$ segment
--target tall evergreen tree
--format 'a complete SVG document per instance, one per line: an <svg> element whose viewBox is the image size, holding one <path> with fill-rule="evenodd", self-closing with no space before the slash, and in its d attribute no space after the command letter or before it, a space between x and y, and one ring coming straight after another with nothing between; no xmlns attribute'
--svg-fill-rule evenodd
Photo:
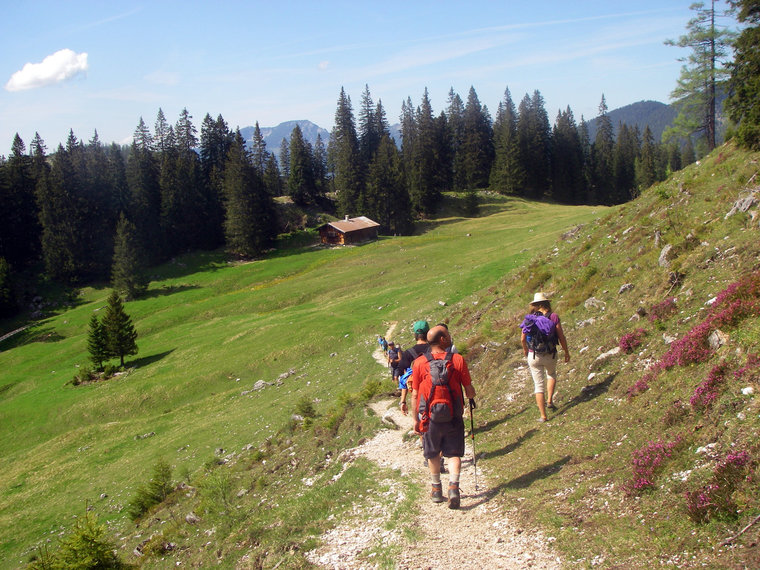
<svg viewBox="0 0 760 570"><path fill-rule="evenodd" d="M21 138L16 133L7 163L1 167L2 171L0 182L0 256L6 259L13 266L22 267L33 262L38 258L40 249L40 232L38 207L35 198L36 178L32 158L26 154L26 148Z"/></svg>
<svg viewBox="0 0 760 570"><path fill-rule="evenodd" d="M451 87L449 91L446 111L448 127L450 132L451 150L452 157L451 170L447 174L449 177L451 187L456 191L464 190L467 186L467 170L465 166L466 154L463 150L464 138L464 118L465 106L460 96Z"/></svg>
<svg viewBox="0 0 760 570"><path fill-rule="evenodd" d="M402 102L401 114L399 119L402 142L401 146L402 162L402 169L404 173L405 181L405 186L409 189L412 185L412 180L416 171L413 167L414 163L414 153L418 132L416 113L410 97Z"/></svg>
<svg viewBox="0 0 760 570"><path fill-rule="evenodd" d="M613 163L614 183L612 202L617 204L627 201L637 195L636 172L636 162L639 156L640 146L638 127L629 127L624 123L620 123L614 149Z"/></svg>
<svg viewBox="0 0 760 570"><path fill-rule="evenodd" d="M405 169L411 174L409 192L413 210L420 214L427 216L434 214L441 195L441 190L436 184L437 179L436 172L436 128L427 88L425 88L421 104L416 113L416 136L413 149L411 162L404 165Z"/></svg>
<svg viewBox="0 0 760 570"><path fill-rule="evenodd" d="M360 198L363 191L363 183L362 176L363 168L355 122L350 98L346 94L343 88L341 89L335 116L335 124L332 130L328 149L328 153L333 170L333 177L337 195L338 211L340 215L351 215L357 213Z"/></svg>
<svg viewBox="0 0 760 570"><path fill-rule="evenodd" d="M690 5L695 15L687 24L687 33L676 40L667 40L665 44L690 49L689 55L678 60L685 62L676 86L671 95L679 112L672 129L665 132L666 138L675 135L683 137L698 133L704 136L708 152L715 148L717 139L716 117L717 113L717 88L729 75L725 60L730 54L730 48L735 34L716 22L728 13L716 11L715 0L711 0L708 8L701 1Z"/></svg>
<svg viewBox="0 0 760 570"><path fill-rule="evenodd" d="M264 175L264 181L265 187L270 196L274 197L282 195L283 189L282 179L280 175L280 168L274 153L269 153Z"/></svg>
<svg viewBox="0 0 760 570"><path fill-rule="evenodd" d="M282 178L287 181L290 171L290 158L289 141L284 137L281 142L279 154L279 161L281 173Z"/></svg>
<svg viewBox="0 0 760 570"><path fill-rule="evenodd" d="M275 217L271 198L252 163L244 141L238 130L228 154L225 167L223 185L225 213L225 233L227 249L233 253L246 257L252 257L260 254L273 242L275 230Z"/></svg>
<svg viewBox="0 0 760 570"><path fill-rule="evenodd" d="M519 156L519 149L517 141L517 112L509 90L506 87L504 98L499 104L493 130L494 150L494 161L489 178L489 182L492 188L503 194L516 194L522 187L524 179L524 174Z"/></svg>
<svg viewBox="0 0 760 570"><path fill-rule="evenodd" d="M313 149L312 158L313 158L312 165L313 174L316 193L315 198L322 199L328 191L328 184L327 174L328 170L327 163L327 150L323 142L320 134L318 133Z"/></svg>
<svg viewBox="0 0 760 570"><path fill-rule="evenodd" d="M459 151L462 155L462 159L458 163L463 167L465 184L468 189L483 188L487 186L493 158L492 129L490 119L486 109L481 105L474 88L470 87L466 105L464 110L462 128L462 139Z"/></svg>
<svg viewBox="0 0 760 570"><path fill-rule="evenodd" d="M371 96L368 85L365 85L365 89L362 95L361 103L358 115L358 126L359 146L362 163L367 166L372 159L379 145L382 134L379 130L375 115L376 108Z"/></svg>
<svg viewBox="0 0 760 570"><path fill-rule="evenodd" d="M171 127L167 121L161 108L159 108L154 129L155 150L160 153L164 152L174 144L171 138Z"/></svg>
<svg viewBox="0 0 760 570"><path fill-rule="evenodd" d="M727 109L730 117L738 125L736 137L741 145L760 151L760 99L758 95L760 91L760 35L760 0L735 0L739 10L737 18L744 25L734 44L734 59L730 66L730 89L731 95L727 103Z"/></svg>
<svg viewBox="0 0 760 570"><path fill-rule="evenodd" d="M252 163L258 172L260 176L263 176L268 158L268 153L266 149L266 143L260 129L258 121L256 120L252 139L251 152Z"/></svg>
<svg viewBox="0 0 760 570"><path fill-rule="evenodd" d="M585 186L583 178L583 152L580 135L572 111L568 105L566 110L558 113L553 129L552 138L552 192L555 199L565 203L576 204L581 202Z"/></svg>
<svg viewBox="0 0 760 570"><path fill-rule="evenodd" d="M534 91L532 98L526 94L519 106L519 114L517 126L517 135L520 158L522 162L522 168L525 173L523 194L529 198L540 199L550 188L550 182L551 162L550 158L551 142L551 130L543 99L539 91Z"/></svg>
<svg viewBox="0 0 760 570"><path fill-rule="evenodd" d="M288 194L296 205L303 206L313 203L317 193L313 167L313 159L310 147L303 137L300 127L296 125L291 133L290 142L290 171L288 179Z"/></svg>
<svg viewBox="0 0 760 570"><path fill-rule="evenodd" d="M599 203L608 204L614 203L614 146L615 142L612 122L607 113L608 109L604 95L602 95L597 120L597 133L592 148L592 179L591 183L595 200Z"/></svg>
<svg viewBox="0 0 760 570"><path fill-rule="evenodd" d="M135 355L139 352L136 340L138 336L130 317L125 310L120 297L116 291L112 290L107 301L106 311L103 317L102 325L105 332L107 353L109 357L118 357L120 361L120 367L124 367L124 357L128 355Z"/></svg>
<svg viewBox="0 0 760 570"><path fill-rule="evenodd" d="M639 191L642 191L658 181L657 162L657 150L653 135L648 125L644 131L640 155L635 169L636 181Z"/></svg>
<svg viewBox="0 0 760 570"><path fill-rule="evenodd" d="M100 370L104 361L108 360L109 356L108 342L105 329L103 325L99 320L97 315L93 314L90 318L87 339L87 346L91 361L95 366L97 370Z"/></svg>
<svg viewBox="0 0 760 570"><path fill-rule="evenodd" d="M381 224L381 231L391 234L408 234L412 226L411 213L409 198L404 181L401 165L400 153L388 134L384 134L369 166L367 181L367 215Z"/></svg>
<svg viewBox="0 0 760 570"><path fill-rule="evenodd" d="M140 249L139 239L137 239L135 225L122 215L117 224L111 276L113 290L125 295L128 301L139 297L147 291L148 280L145 274L144 257Z"/></svg>
<svg viewBox="0 0 760 570"><path fill-rule="evenodd" d="M127 180L130 192L130 203L127 216L135 224L142 248L147 257L147 263L151 265L165 259L162 242L160 218L161 208L161 187L159 183L159 169L151 149L152 139L141 118L135 134L127 162Z"/></svg>
<svg viewBox="0 0 760 570"><path fill-rule="evenodd" d="M0 257L0 318L4 318L13 316L18 312L18 308L15 299L12 274L10 266L4 257Z"/></svg>

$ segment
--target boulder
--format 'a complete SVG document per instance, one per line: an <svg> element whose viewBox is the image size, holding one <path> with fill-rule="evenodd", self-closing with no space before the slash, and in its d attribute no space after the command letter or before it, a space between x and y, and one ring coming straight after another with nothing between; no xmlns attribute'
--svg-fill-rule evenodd
<svg viewBox="0 0 760 570"><path fill-rule="evenodd" d="M711 332L708 336L708 343L712 350L717 350L728 342L729 336L725 333L717 329Z"/></svg>
<svg viewBox="0 0 760 570"><path fill-rule="evenodd" d="M584 306L587 310L594 309L604 311L606 306L604 302L594 297L590 297L584 302Z"/></svg>
<svg viewBox="0 0 760 570"><path fill-rule="evenodd" d="M593 370L599 368L606 362L612 358L620 354L623 350L618 346L600 355L595 359L590 368Z"/></svg>
<svg viewBox="0 0 760 570"><path fill-rule="evenodd" d="M633 289L635 284L631 283L626 283L619 288L618 294L622 294Z"/></svg>
<svg viewBox="0 0 760 570"><path fill-rule="evenodd" d="M658 264L660 267L667 268L670 266L670 261L672 256L671 252L673 248L672 244L666 244L661 251L658 260Z"/></svg>

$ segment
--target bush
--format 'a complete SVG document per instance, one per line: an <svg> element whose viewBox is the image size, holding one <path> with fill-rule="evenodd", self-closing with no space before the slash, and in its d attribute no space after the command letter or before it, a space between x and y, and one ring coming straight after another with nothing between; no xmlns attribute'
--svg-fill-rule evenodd
<svg viewBox="0 0 760 570"><path fill-rule="evenodd" d="M622 336L619 342L619 347L627 354L632 352L634 348L638 347L641 343L643 338L647 334L645 330L640 328L631 333L628 333Z"/></svg>
<svg viewBox="0 0 760 570"><path fill-rule="evenodd" d="M655 476L661 469L666 459L670 458L674 449L683 441L679 435L673 442L663 442L660 440L649 442L643 447L633 452L632 457L632 465L633 477L628 483L623 486L628 495L637 495L654 487L654 480Z"/></svg>
<svg viewBox="0 0 760 570"><path fill-rule="evenodd" d="M677 301L675 297L669 297L651 308L648 317L651 322L654 322L666 319L675 313L677 309L676 303Z"/></svg>
<svg viewBox="0 0 760 570"><path fill-rule="evenodd" d="M116 545L107 539L105 526L98 524L95 514L87 512L84 518L77 521L71 533L62 540L57 551L52 553L40 552L38 556L27 565L27 570L78 569L120 569L129 567L120 560L116 553Z"/></svg>
<svg viewBox="0 0 760 570"><path fill-rule="evenodd" d="M697 523L703 523L715 517L734 518L736 515L736 506L732 499L734 492L746 473L750 460L750 456L745 450L736 454L728 454L714 469L710 482L693 491L685 492L687 512L690 518Z"/></svg>
<svg viewBox="0 0 760 570"><path fill-rule="evenodd" d="M708 410L717 399L719 395L719 388L724 382L728 366L725 361L713 367L710 371L706 380L698 385L690 399L690 403L693 408L698 411L703 411Z"/></svg>
<svg viewBox="0 0 760 570"><path fill-rule="evenodd" d="M162 459L156 463L153 469L153 475L148 484L138 488L135 496L130 502L128 506L128 513L133 520L136 520L146 513L153 507L166 499L173 489L171 468L167 462Z"/></svg>

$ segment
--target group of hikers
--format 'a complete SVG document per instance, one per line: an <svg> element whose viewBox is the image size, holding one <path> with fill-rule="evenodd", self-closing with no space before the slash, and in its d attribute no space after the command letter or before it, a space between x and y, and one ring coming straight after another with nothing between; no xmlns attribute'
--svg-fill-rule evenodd
<svg viewBox="0 0 760 570"><path fill-rule="evenodd" d="M414 417L414 430L421 438L424 460L429 469L432 487L431 494L432 502L444 503L441 473L447 473L444 458L448 459L448 507L456 510L460 505L459 483L462 459L465 449L464 398L468 398L471 420L476 394L466 362L456 349L446 323L440 323L431 328L426 320L418 320L412 326L415 344L405 350L394 342L379 336L378 341L386 356L393 378L400 391L399 405L405 416L410 411L406 400L411 389L411 407ZM521 324L521 343L534 384L534 392L541 422L548 422L547 409L555 411L554 396L556 383L557 345L561 346L566 364L570 359L567 343L559 316L552 311L549 297L539 291L529 305L529 310Z"/></svg>

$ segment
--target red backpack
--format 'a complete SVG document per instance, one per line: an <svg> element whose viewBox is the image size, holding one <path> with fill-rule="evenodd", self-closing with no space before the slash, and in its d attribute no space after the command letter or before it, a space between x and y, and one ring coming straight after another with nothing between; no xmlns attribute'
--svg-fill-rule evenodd
<svg viewBox="0 0 760 570"><path fill-rule="evenodd" d="M455 394L450 385L450 379L454 370L451 353L447 351L444 359L435 359L432 353L428 352L424 354L427 359L430 370L429 381L426 377L420 385L419 412L422 431L426 431L429 420L438 423L447 423L458 417L463 417L463 399L460 394Z"/></svg>

